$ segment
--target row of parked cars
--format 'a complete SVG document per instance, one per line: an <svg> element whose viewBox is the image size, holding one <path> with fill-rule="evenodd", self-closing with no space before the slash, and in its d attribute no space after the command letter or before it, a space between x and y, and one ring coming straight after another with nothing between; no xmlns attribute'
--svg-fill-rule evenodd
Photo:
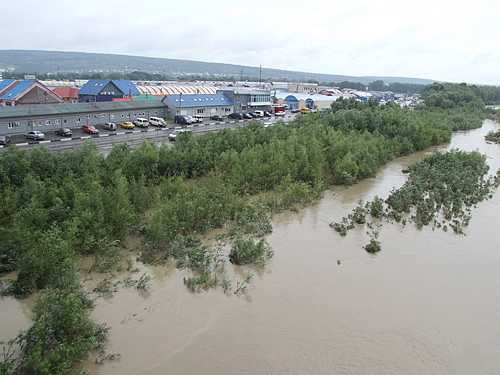
<svg viewBox="0 0 500 375"><path fill-rule="evenodd" d="M235 112L228 115L228 119L234 119L238 120L259 118L270 117L273 115L268 111L257 110L252 112ZM177 115L173 118L175 123L181 125L193 125L198 124L203 122L203 118L201 117L186 115ZM224 117L217 115L212 115L209 119L213 121L224 121Z"/></svg>
<svg viewBox="0 0 500 375"><path fill-rule="evenodd" d="M152 117L148 119L142 118L138 118L132 122L128 121L122 123L118 126L125 129L132 129L136 127L146 128L150 125L158 127L166 127L166 123L164 119L156 117ZM41 141L45 139L45 135L43 132L34 130L27 133L24 137L28 140L37 141ZM82 125L82 131L87 134L94 135L99 134L99 130L93 125ZM67 128L60 128L55 131L55 135L62 137L71 137L73 134L71 129ZM115 131L118 127L116 123L108 122L103 125L104 130ZM0 136L0 145L7 146L10 142L10 138L7 136Z"/></svg>
<svg viewBox="0 0 500 375"><path fill-rule="evenodd" d="M247 119L262 118L266 117L270 117L272 116L270 112L267 111L257 110L256 111L243 113L244 112L237 112L231 113L227 118L240 120Z"/></svg>

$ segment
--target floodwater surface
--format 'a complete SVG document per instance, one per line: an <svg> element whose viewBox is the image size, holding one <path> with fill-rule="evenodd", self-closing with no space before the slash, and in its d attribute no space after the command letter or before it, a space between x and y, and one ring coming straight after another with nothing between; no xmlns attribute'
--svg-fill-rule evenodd
<svg viewBox="0 0 500 375"><path fill-rule="evenodd" d="M184 273L172 267L149 268L154 281L148 294L140 294L134 289L122 289L110 299L99 299L93 314L97 321L107 323L111 329L107 351L121 354L121 359L87 367L94 375L151 375L290 374L399 374L500 374L500 192L475 209L465 237L429 229L417 230L411 226L384 225L380 235L382 251L374 256L361 249L369 240L364 229L356 229L342 238L327 225L345 215L362 199L367 200L377 195L385 198L392 188L402 185L407 177L400 171L425 156L429 151L395 160L384 167L376 176L353 186L334 188L315 204L297 213L282 213L273 219L273 232L268 238L275 255L262 272L257 272L245 296L225 295L220 289L198 294L191 294L183 284ZM500 146L486 143L483 136L497 125L486 120L481 129L455 134L450 145L433 149L457 148L485 153L493 170L500 169ZM236 273L243 273L247 269L235 268ZM0 302L3 317L4 302Z"/></svg>

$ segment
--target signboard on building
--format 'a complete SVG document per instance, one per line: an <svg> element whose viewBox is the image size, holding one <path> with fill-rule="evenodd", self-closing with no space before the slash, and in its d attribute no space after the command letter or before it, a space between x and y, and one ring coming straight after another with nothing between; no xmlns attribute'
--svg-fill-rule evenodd
<svg viewBox="0 0 500 375"><path fill-rule="evenodd" d="M32 74L26 74L24 77L25 80L34 80L36 79L36 75Z"/></svg>

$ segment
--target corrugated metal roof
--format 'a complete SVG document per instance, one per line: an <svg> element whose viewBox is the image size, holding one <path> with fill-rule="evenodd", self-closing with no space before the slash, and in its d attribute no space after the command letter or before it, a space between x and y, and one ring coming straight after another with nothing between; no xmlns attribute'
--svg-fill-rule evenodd
<svg viewBox="0 0 500 375"><path fill-rule="evenodd" d="M137 88L135 84L129 80L112 80L112 83L116 85L125 95L129 95L134 96L140 95L140 93Z"/></svg>
<svg viewBox="0 0 500 375"><path fill-rule="evenodd" d="M80 91L80 95L98 95L101 91L110 81L111 80L89 80L86 84L81 87Z"/></svg>
<svg viewBox="0 0 500 375"><path fill-rule="evenodd" d="M11 89L10 89L5 92L0 96L0 100L15 100L16 98L27 90L34 85L35 85L36 81L34 80L22 80L16 85Z"/></svg>
<svg viewBox="0 0 500 375"><path fill-rule="evenodd" d="M78 88L70 87L56 87L52 89L53 92L62 98L69 98L78 99L79 90Z"/></svg>
<svg viewBox="0 0 500 375"><path fill-rule="evenodd" d="M270 90L266 89L246 87L227 87L222 89L222 90L227 91L232 91L234 94L239 95L269 95L271 94Z"/></svg>
<svg viewBox="0 0 500 375"><path fill-rule="evenodd" d="M219 93L212 95L207 94L197 95L170 95L165 97L165 101L168 106L176 108L181 107L203 107L226 106L232 106L233 104L232 100L226 96L221 93Z"/></svg>
<svg viewBox="0 0 500 375"><path fill-rule="evenodd" d="M97 95L101 92L103 88L111 82L125 95L129 95L129 94L133 96L140 95L140 93L134 83L128 80L89 80L86 84L81 87L80 91L80 95Z"/></svg>
<svg viewBox="0 0 500 375"><path fill-rule="evenodd" d="M7 119L21 117L26 117L71 114L110 111L129 110L155 108L160 108L165 106L160 98L153 100L148 100L121 102L108 102L86 103L76 103L46 104L28 105L9 107L0 107L0 119Z"/></svg>
<svg viewBox="0 0 500 375"><path fill-rule="evenodd" d="M140 85L136 87L142 95L156 95L160 96L184 94L188 95L199 94L208 94L215 95L218 89L214 86L204 86L196 85L198 86L180 85Z"/></svg>
<svg viewBox="0 0 500 375"><path fill-rule="evenodd" d="M11 85L16 81L13 79L7 79L0 81L0 92L7 88L7 87Z"/></svg>

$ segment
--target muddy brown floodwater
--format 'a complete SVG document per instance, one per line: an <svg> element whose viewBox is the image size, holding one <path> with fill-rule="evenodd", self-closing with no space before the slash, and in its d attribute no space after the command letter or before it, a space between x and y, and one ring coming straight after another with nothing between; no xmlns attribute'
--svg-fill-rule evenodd
<svg viewBox="0 0 500 375"><path fill-rule="evenodd" d="M183 273L172 267L150 268L153 279L150 293L141 295L132 289L122 289L110 299L100 299L93 314L97 321L107 323L111 328L108 350L122 354L121 359L100 365L88 364L87 368L95 375L150 375L291 374L406 374L499 374L500 367L500 192L475 209L466 237L427 229L419 231L408 225L404 230L395 225L385 225L381 231L382 252L376 255L367 254L361 247L369 241L364 229L355 229L343 239L327 225L330 221L339 219L350 211L360 199L366 200L378 195L385 198L393 187L399 187L406 180L401 170L426 155L428 151L395 160L384 167L375 177L350 187L336 188L317 203L299 212L279 215L273 219L274 232L268 238L274 252L274 258L252 281L247 297L225 296L220 289L198 294L191 294L182 283ZM485 143L484 135L498 125L486 120L481 129L455 134L450 145L435 149L457 148L485 153L493 170L500 169L500 146ZM13 320L15 306L6 314L4 308L15 302L0 301L2 319ZM3 337L4 323L0 321L0 332ZM9 327L8 335L15 334Z"/></svg>

